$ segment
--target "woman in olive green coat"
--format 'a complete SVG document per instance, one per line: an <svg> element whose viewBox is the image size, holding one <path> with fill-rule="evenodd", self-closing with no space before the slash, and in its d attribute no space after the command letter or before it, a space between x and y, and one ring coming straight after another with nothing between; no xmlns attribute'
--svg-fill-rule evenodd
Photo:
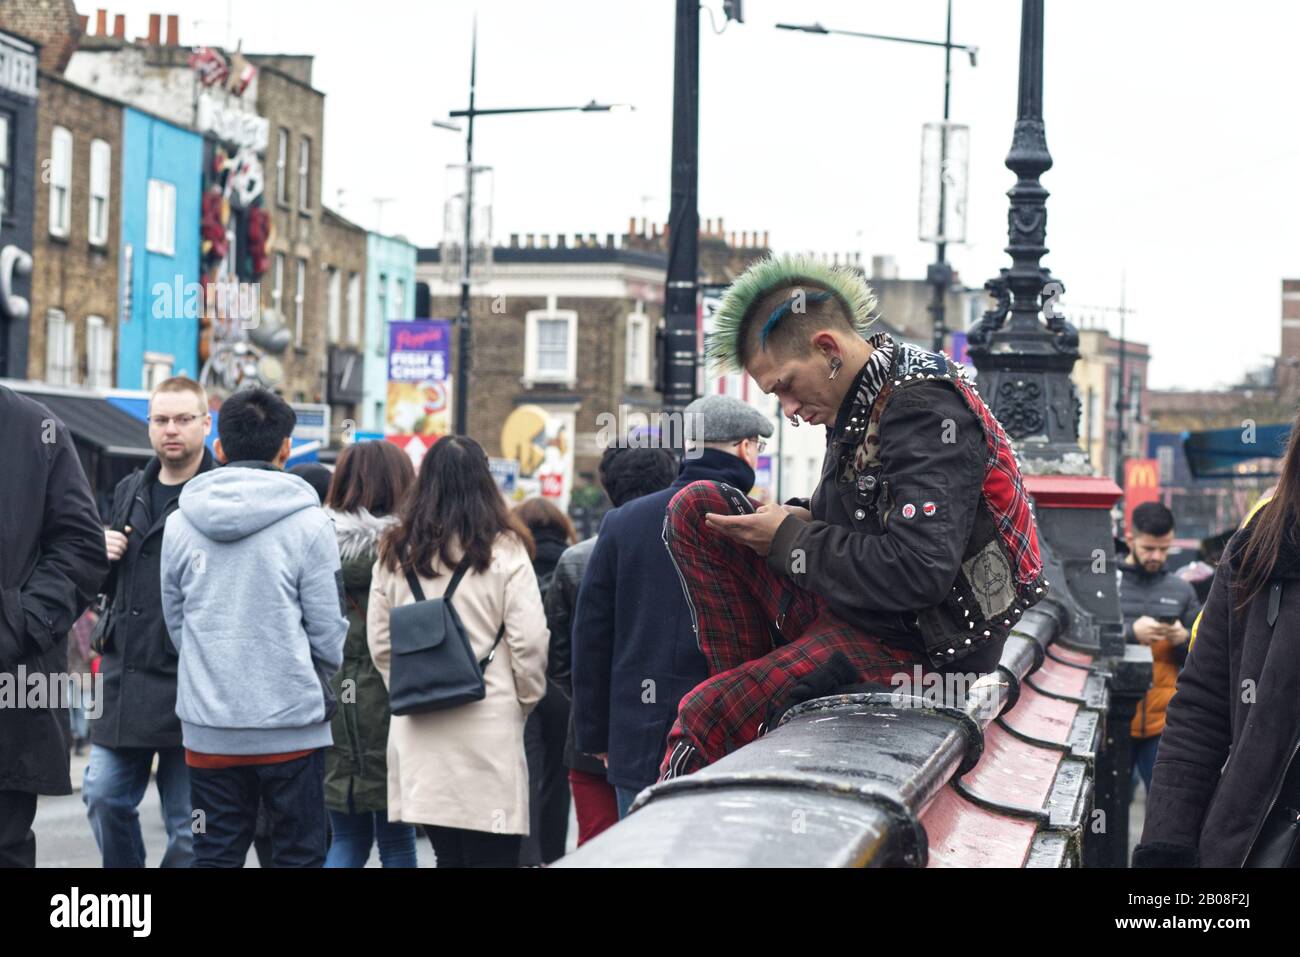
<svg viewBox="0 0 1300 957"><path fill-rule="evenodd" d="M415 830L411 825L388 820L386 751L390 717L388 691L372 660L367 643L366 619L372 573L380 537L394 520L392 513L415 476L410 460L392 443L377 441L349 445L339 458L326 505L336 527L349 620L342 667L332 680L338 707L332 720L333 746L326 751L325 800L333 832L325 867L363 867L377 842L383 867L416 867Z"/></svg>

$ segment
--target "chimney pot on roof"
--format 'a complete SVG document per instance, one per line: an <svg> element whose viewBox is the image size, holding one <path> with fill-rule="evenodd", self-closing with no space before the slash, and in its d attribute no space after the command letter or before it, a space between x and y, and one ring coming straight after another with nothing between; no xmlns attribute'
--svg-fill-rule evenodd
<svg viewBox="0 0 1300 957"><path fill-rule="evenodd" d="M717 232L719 236L724 235L724 222L722 217L718 217L717 222Z"/></svg>
<svg viewBox="0 0 1300 957"><path fill-rule="evenodd" d="M615 234L611 233L607 233L605 237L605 247L611 249L615 248Z"/></svg>
<svg viewBox="0 0 1300 957"><path fill-rule="evenodd" d="M107 35L107 22L108 10L100 8L96 12L96 35L101 36Z"/></svg>
<svg viewBox="0 0 1300 957"><path fill-rule="evenodd" d="M125 39L126 35L126 18L124 14L115 14L114 21L113 37L119 39Z"/></svg>
<svg viewBox="0 0 1300 957"><path fill-rule="evenodd" d="M647 236L647 230L648 226L647 221L647 217L641 217L640 229L638 234L643 237Z"/></svg>
<svg viewBox="0 0 1300 957"><path fill-rule="evenodd" d="M539 234L538 241L539 239L539 247L545 249L550 249L550 238L549 234Z"/></svg>
<svg viewBox="0 0 1300 957"><path fill-rule="evenodd" d="M173 47L179 46L179 15L172 14L167 16L167 47Z"/></svg>
<svg viewBox="0 0 1300 957"><path fill-rule="evenodd" d="M511 233L509 236L509 248L518 248L519 244L519 234L515 233Z"/></svg>
<svg viewBox="0 0 1300 957"><path fill-rule="evenodd" d="M525 234L525 248L534 248L534 234Z"/></svg>
<svg viewBox="0 0 1300 957"><path fill-rule="evenodd" d="M632 237L636 232L636 216L630 216L628 224L627 235Z"/></svg>
<svg viewBox="0 0 1300 957"><path fill-rule="evenodd" d="M762 247L766 249L769 245L769 234L767 230L764 230L762 236Z"/></svg>
<svg viewBox="0 0 1300 957"><path fill-rule="evenodd" d="M78 15L77 19L82 36L89 34L89 16L84 14Z"/></svg>
<svg viewBox="0 0 1300 957"><path fill-rule="evenodd" d="M556 248L561 249L566 248L567 242L566 236L563 232L556 235Z"/></svg>
<svg viewBox="0 0 1300 957"><path fill-rule="evenodd" d="M712 235L712 219L708 217L705 221L704 235Z"/></svg>
<svg viewBox="0 0 1300 957"><path fill-rule="evenodd" d="M650 238L657 238L659 234L659 229L657 223L651 223L651 231Z"/></svg>
<svg viewBox="0 0 1300 957"><path fill-rule="evenodd" d="M152 47L158 46L161 41L161 14L151 13L149 17L149 29L146 43Z"/></svg>

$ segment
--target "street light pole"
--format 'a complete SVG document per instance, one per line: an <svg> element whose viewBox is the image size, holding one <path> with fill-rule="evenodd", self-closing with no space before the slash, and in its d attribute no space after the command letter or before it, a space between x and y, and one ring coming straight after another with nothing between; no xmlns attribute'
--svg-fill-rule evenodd
<svg viewBox="0 0 1300 957"><path fill-rule="evenodd" d="M662 378L664 406L667 412L681 412L695 398L698 309L698 240L699 222L697 202L698 144L699 0L677 0L676 20L671 186L665 307L664 367Z"/></svg>
<svg viewBox="0 0 1300 957"><path fill-rule="evenodd" d="M952 43L952 0L948 0L945 41L937 41L853 31L829 29L816 22L811 25L777 24L776 28L823 35L840 35L943 48L945 52L943 126L940 132L940 149L938 213L938 226L936 244L936 261L927 269L927 281L933 288L932 301L928 307L933 319L933 347L935 351L942 350L946 333L946 293L951 284L952 270L946 262L945 217L946 219L948 125L950 117L951 55L954 49L966 52L972 66L976 66L978 46Z"/></svg>
<svg viewBox="0 0 1300 957"><path fill-rule="evenodd" d="M476 94L477 24L475 16L472 34L471 67L468 109L451 111L449 116L466 118L466 155L464 201L465 205L462 241L459 309L456 326L457 334L457 352L453 432L457 435L468 435L468 389L472 358L470 310L471 298L471 252L473 237L474 183L476 172L473 159L474 121L477 116L559 112L610 112L618 108L635 109L627 104L600 104L593 99L583 106L536 107L479 109L475 107ZM459 132L459 127L452 123L435 120L432 125Z"/></svg>
<svg viewBox="0 0 1300 957"><path fill-rule="evenodd" d="M462 437L468 434L468 406L467 401L471 358L470 295L473 201L474 194L473 137L475 116L477 25L475 16L472 35L471 72L467 118L464 225L462 253L460 301L457 325L458 348L455 393L454 433Z"/></svg>
<svg viewBox="0 0 1300 957"><path fill-rule="evenodd" d="M929 277L933 286L933 295L930 309L933 320L933 334L932 349L937 352L943 349L946 330L946 292L951 283L951 270L946 261L945 220L946 209L948 126L950 115L950 104L952 0L948 0L945 42L945 65L943 123L940 140L939 190L938 207L938 239L936 243L936 260Z"/></svg>

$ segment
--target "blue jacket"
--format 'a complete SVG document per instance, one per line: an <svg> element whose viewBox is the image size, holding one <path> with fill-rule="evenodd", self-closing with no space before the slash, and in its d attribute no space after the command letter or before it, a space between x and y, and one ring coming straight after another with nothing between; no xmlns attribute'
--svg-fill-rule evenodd
<svg viewBox="0 0 1300 957"><path fill-rule="evenodd" d="M723 481L747 492L754 484L754 472L741 458L707 448L699 458L685 461L676 481L666 489L631 501L605 515L580 588L573 625L572 666L577 751L590 754L608 752L607 780L614 786L639 789L654 784L681 698L709 675L706 662L699 648L682 584L661 537L667 505L677 490L699 480Z"/></svg>

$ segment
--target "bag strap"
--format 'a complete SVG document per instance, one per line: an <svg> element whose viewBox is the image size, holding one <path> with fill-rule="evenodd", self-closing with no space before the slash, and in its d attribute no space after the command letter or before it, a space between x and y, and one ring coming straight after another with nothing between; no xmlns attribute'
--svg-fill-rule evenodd
<svg viewBox="0 0 1300 957"><path fill-rule="evenodd" d="M441 597L445 600L450 600L469 567L467 556L457 567L447 588ZM405 572L405 578L410 589L416 600L421 602L427 600L418 579L413 570L408 568Z"/></svg>
<svg viewBox="0 0 1300 957"><path fill-rule="evenodd" d="M1274 626L1280 611L1281 598L1283 582L1280 580L1272 583L1270 589L1267 610L1267 623L1271 630Z"/></svg>
<svg viewBox="0 0 1300 957"><path fill-rule="evenodd" d="M457 567L446 590L442 596L443 600L450 600L469 567L469 560L466 556ZM478 662L481 671L485 670L494 658L496 650L505 633L505 623L503 620L488 655ZM417 602L426 600L418 579L412 570L408 569L405 574L408 585Z"/></svg>

